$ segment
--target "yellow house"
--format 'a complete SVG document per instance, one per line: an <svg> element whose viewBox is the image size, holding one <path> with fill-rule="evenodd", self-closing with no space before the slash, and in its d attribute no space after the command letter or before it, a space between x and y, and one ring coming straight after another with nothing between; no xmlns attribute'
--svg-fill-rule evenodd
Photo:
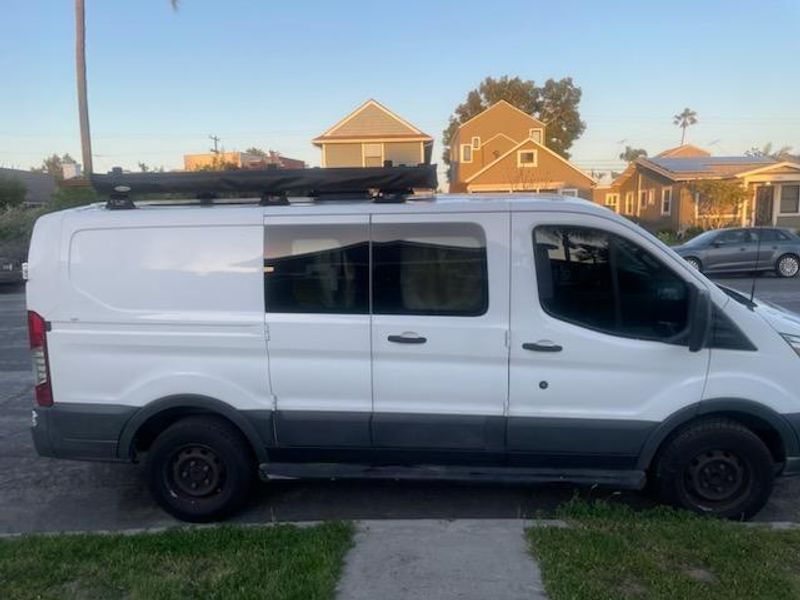
<svg viewBox="0 0 800 600"><path fill-rule="evenodd" d="M555 192L591 199L595 180L545 145L546 124L505 101L499 101L459 126L451 141L450 152L450 191L456 193L533 191L542 192Z"/></svg>
<svg viewBox="0 0 800 600"><path fill-rule="evenodd" d="M322 167L381 167L389 160L394 166L403 165L411 166L423 163L428 164L431 158L433 139L428 135L375 100L371 98L311 142L322 150Z"/></svg>

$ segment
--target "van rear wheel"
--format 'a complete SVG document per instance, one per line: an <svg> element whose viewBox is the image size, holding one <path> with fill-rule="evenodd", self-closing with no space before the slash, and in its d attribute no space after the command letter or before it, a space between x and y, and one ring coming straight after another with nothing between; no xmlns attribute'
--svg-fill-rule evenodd
<svg viewBox="0 0 800 600"><path fill-rule="evenodd" d="M249 446L239 431L223 418L209 416L191 416L174 423L156 438L148 454L146 469L151 492L160 506L178 519L193 522L206 522L219 519L231 514L240 508L247 499L255 471L254 463Z"/></svg>
<svg viewBox="0 0 800 600"><path fill-rule="evenodd" d="M737 422L725 419L711 419L688 426L668 444L657 461L655 470L657 490L661 499L667 503L702 514L731 519L749 519L762 509L771 494L773 483L773 462L769 450L757 435Z"/></svg>

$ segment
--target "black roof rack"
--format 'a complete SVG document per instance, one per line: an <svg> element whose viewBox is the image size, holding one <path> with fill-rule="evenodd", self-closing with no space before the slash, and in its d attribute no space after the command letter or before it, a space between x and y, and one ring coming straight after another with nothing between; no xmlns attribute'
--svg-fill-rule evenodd
<svg viewBox="0 0 800 600"><path fill-rule="evenodd" d="M227 194L252 194L260 199L262 204L286 204L289 196L306 196L331 199L359 197L376 202L401 202L416 189L437 189L436 165L411 166L284 169L159 173L125 173L115 170L105 175L91 175L91 182L97 192L109 196L107 208L136 208L129 196L144 194L188 194L198 198L201 204L213 204L214 199L223 197Z"/></svg>

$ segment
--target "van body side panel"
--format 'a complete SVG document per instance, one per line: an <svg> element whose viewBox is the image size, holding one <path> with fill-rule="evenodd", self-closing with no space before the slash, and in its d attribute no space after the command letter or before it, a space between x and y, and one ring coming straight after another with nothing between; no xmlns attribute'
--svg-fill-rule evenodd
<svg viewBox="0 0 800 600"><path fill-rule="evenodd" d="M102 441L118 440L121 430L112 436L109 411L128 412L173 395L199 395L211 397L237 410L271 410L263 316L262 259L263 236L260 215L251 211L236 213L222 208L216 215L181 224L179 208L171 221L146 209L99 216L78 219L81 213L66 213L61 247L62 285L58 306L44 315L50 324L47 339L55 407L48 418L54 446L59 438L73 443L98 441L98 431L103 431ZM72 415L82 413L87 424L94 420L102 426L93 432L78 426ZM101 407L90 417L93 407Z"/></svg>

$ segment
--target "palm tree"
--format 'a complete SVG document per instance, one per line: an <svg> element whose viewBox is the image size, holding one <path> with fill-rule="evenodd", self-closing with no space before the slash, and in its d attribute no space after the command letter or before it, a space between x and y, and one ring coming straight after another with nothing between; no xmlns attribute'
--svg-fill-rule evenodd
<svg viewBox="0 0 800 600"><path fill-rule="evenodd" d="M698 120L696 112L687 107L680 114L674 115L673 120L674 124L682 128L681 145L684 145L686 130L689 126L696 124Z"/></svg>
<svg viewBox="0 0 800 600"><path fill-rule="evenodd" d="M92 174L93 170L91 141L87 95L86 68L85 39L85 17L84 0L75 0L76 40L76 72L78 103L83 167L84 173L88 176ZM174 11L178 9L179 0L169 0Z"/></svg>

